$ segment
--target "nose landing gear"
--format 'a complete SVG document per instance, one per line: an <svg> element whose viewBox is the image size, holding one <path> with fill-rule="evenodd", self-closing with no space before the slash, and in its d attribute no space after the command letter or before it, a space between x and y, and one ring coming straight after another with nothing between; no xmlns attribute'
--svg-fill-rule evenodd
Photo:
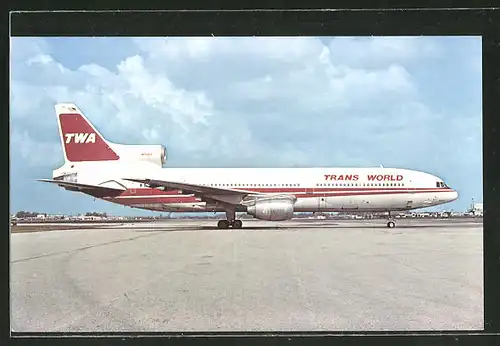
<svg viewBox="0 0 500 346"><path fill-rule="evenodd" d="M393 228L397 225L396 224L394 220L391 215L391 213L389 210L388 214L388 218L387 227L389 228Z"/></svg>

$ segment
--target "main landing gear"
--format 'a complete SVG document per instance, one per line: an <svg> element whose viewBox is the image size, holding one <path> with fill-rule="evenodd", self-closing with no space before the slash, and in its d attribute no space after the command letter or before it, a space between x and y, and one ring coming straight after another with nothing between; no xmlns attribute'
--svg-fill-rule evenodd
<svg viewBox="0 0 500 346"><path fill-rule="evenodd" d="M231 226L233 228L241 228L242 226L242 221L240 220L235 220L232 222L231 222L227 220L220 220L217 225L219 229L227 229Z"/></svg>
<svg viewBox="0 0 500 346"><path fill-rule="evenodd" d="M240 220L236 220L235 217L235 211L233 210L226 210L226 216L227 220L220 220L217 225L219 229L227 229L231 226L233 228L241 228L242 226L242 221Z"/></svg>
<svg viewBox="0 0 500 346"><path fill-rule="evenodd" d="M388 218L387 227L390 228L394 228L396 226L395 222L391 216L391 214L392 213L388 212Z"/></svg>

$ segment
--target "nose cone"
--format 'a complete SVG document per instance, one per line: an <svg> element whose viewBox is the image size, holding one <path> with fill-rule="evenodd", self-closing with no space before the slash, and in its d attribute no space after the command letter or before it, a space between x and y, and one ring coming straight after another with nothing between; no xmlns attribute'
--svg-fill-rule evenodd
<svg viewBox="0 0 500 346"><path fill-rule="evenodd" d="M458 199L459 195L457 191L455 190L451 190L453 191L449 192L449 196L450 200L448 201L453 201L457 199Z"/></svg>

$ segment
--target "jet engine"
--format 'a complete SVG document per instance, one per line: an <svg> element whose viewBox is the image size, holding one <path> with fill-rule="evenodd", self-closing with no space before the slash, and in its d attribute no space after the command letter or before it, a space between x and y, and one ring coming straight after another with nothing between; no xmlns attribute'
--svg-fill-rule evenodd
<svg viewBox="0 0 500 346"><path fill-rule="evenodd" d="M163 145L114 145L113 147L117 152L119 154L120 158L126 161L145 161L150 162L161 167L167 162L167 148Z"/></svg>
<svg viewBox="0 0 500 346"><path fill-rule="evenodd" d="M294 204L295 200L293 198L285 197L283 198L279 198L261 199L257 200L253 203L247 207L247 213L257 218L262 220L273 221L282 221L291 219L293 216L294 208Z"/></svg>

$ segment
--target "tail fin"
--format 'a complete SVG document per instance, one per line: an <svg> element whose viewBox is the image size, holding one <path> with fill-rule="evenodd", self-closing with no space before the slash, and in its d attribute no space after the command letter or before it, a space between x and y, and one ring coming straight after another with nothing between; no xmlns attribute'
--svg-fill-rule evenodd
<svg viewBox="0 0 500 346"><path fill-rule="evenodd" d="M55 108L57 115L60 134L65 160L71 162L96 161L120 160L118 154L111 148L109 144L87 119L75 104L66 103L56 104Z"/></svg>

